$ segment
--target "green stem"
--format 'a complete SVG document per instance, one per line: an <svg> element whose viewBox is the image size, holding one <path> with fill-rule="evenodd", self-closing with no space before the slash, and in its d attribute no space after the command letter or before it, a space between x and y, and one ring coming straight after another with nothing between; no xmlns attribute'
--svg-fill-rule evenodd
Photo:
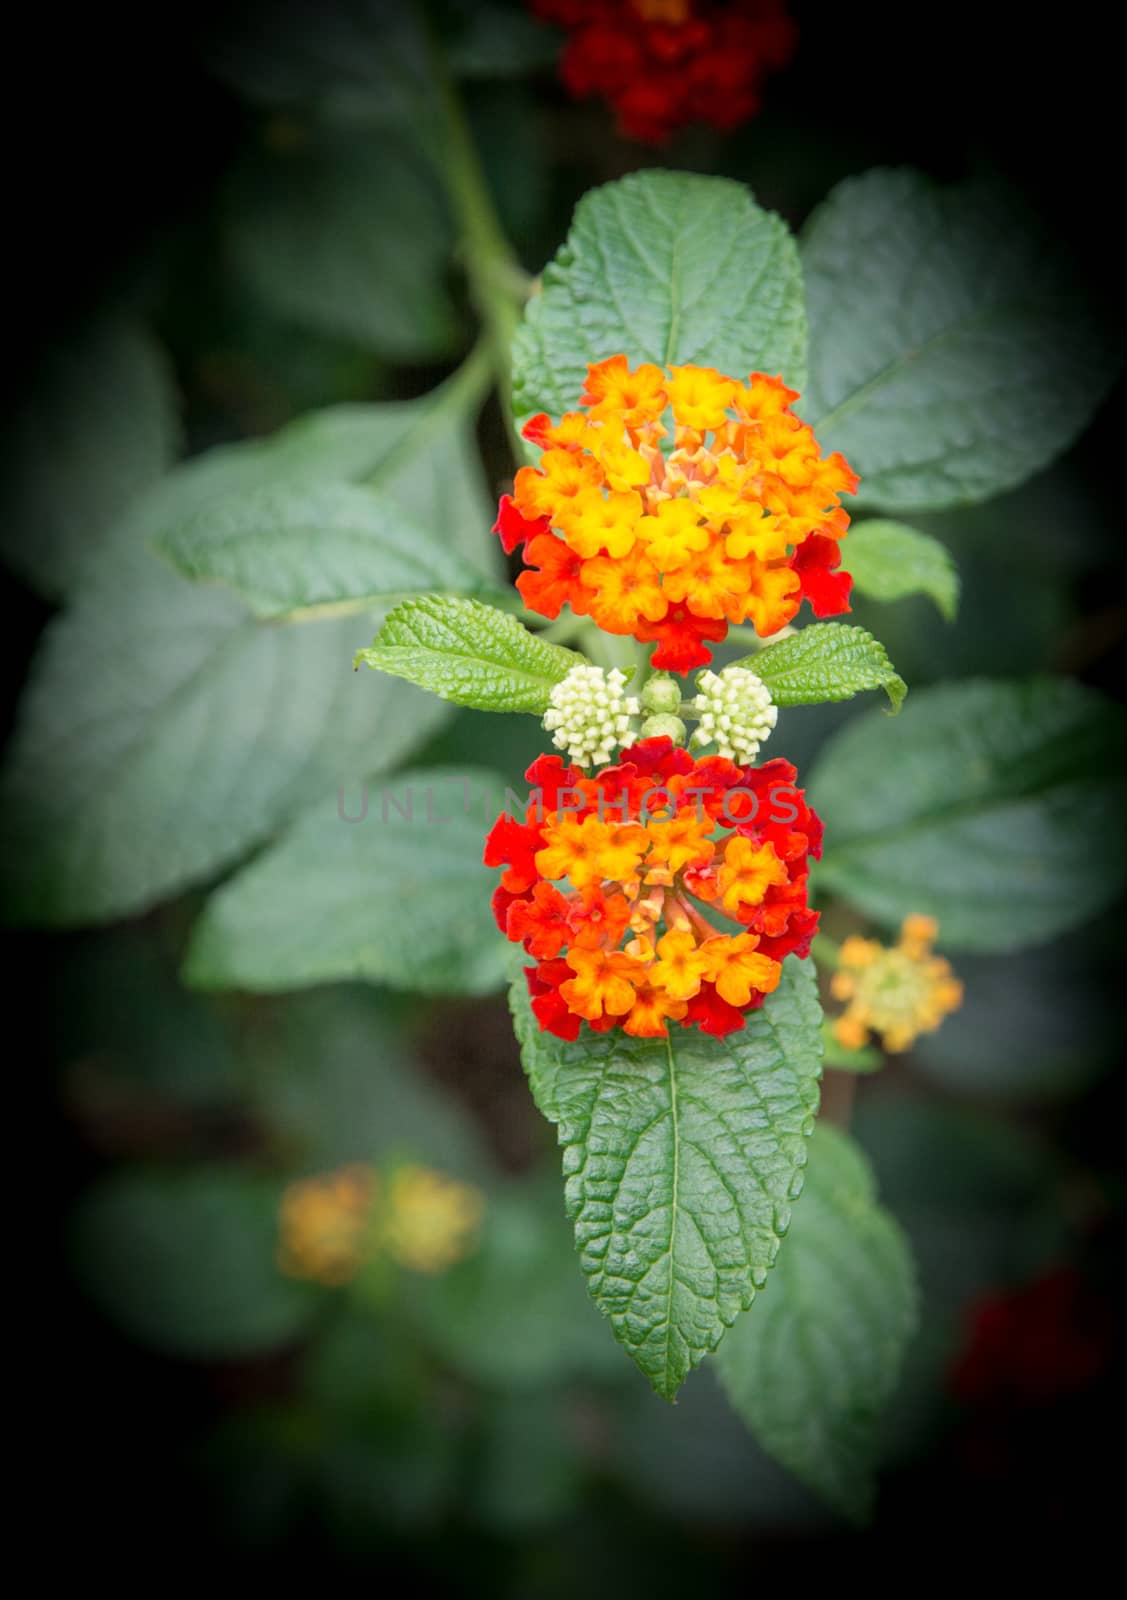
<svg viewBox="0 0 1127 1600"><path fill-rule="evenodd" d="M511 394L511 342L530 283L502 230L464 112L442 58L441 48L432 30L428 32L432 70L437 89L442 124L443 176L460 232L471 296L483 323L492 350L493 368L507 425L520 460L523 446L515 428Z"/></svg>

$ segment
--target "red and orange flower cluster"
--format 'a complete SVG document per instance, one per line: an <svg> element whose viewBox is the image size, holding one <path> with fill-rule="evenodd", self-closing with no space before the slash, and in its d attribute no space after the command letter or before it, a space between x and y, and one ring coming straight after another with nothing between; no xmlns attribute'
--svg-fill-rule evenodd
<svg viewBox="0 0 1127 1600"><path fill-rule="evenodd" d="M623 132L643 142L658 143L683 124L706 123L722 131L733 129L759 111L763 79L790 61L798 36L783 0L600 0L531 0L535 13L570 30L559 67L565 87L576 99L600 94L612 104Z"/></svg>
<svg viewBox="0 0 1127 1600"><path fill-rule="evenodd" d="M493 901L497 921L510 940L522 943L538 964L526 969L534 1012L544 1030L574 1041L584 1020L599 1032L620 1026L634 1037L665 1037L670 1020L719 1036L734 1031L777 985L785 955L807 956L819 916L807 902L808 860L820 856L822 825L795 784L795 768L780 759L752 769L716 756L696 761L668 738L649 738L623 751L621 763L590 779L555 756L540 755L525 774L533 790L523 822L507 814L498 818L486 841L485 864L506 867ZM708 909L741 928L727 933L709 921Z"/></svg>
<svg viewBox="0 0 1127 1600"><path fill-rule="evenodd" d="M528 607L554 619L565 603L606 631L657 644L652 665L683 674L712 660L708 644L723 641L730 623L751 622L762 637L775 633L792 619L805 596L819 617L847 611L851 578L836 571L849 519L839 497L856 489L858 480L840 453L823 457L812 431L790 409L798 394L777 378L754 374L745 385L710 368L686 365L664 370L646 362L632 370L622 354L589 366L580 411L566 413L556 425L544 414L528 421L523 434L542 451L539 466L519 469L512 496L503 495L495 529L508 553L521 545L528 568L516 581ZM662 449L667 411L673 419L672 450Z"/></svg>

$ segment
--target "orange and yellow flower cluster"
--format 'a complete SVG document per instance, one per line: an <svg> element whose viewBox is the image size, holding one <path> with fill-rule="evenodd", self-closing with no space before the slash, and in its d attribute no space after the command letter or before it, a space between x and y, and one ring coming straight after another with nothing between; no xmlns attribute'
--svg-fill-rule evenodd
<svg viewBox="0 0 1127 1600"><path fill-rule="evenodd" d="M822 825L795 784L795 768L781 759L753 769L716 756L698 761L666 737L646 739L623 751L621 763L590 779L555 756L540 756L525 773L533 791L523 821L502 814L486 839L485 864L506 867L493 902L497 921L510 940L522 943L538 964L526 969L534 1012L544 1030L575 1040L584 1021L599 1032L618 1027L637 1037L665 1037L671 1020L719 1036L737 1029L779 982L782 961L789 953L806 956L819 918L807 903L808 859L820 856ZM739 929L727 932L709 919L716 914Z"/></svg>
<svg viewBox="0 0 1127 1600"><path fill-rule="evenodd" d="M523 434L542 451L539 466L519 469L512 496L503 496L496 528L508 552L523 544L527 569L516 582L528 607L553 619L565 604L606 631L657 645L652 665L683 674L712 660L708 645L723 640L729 624L750 622L763 637L787 625L806 596L819 617L847 610L851 579L836 570L849 520L839 496L855 491L858 480L840 453L823 457L812 431L790 408L797 395L779 379L753 374L745 386L713 369L687 365L664 370L646 362L632 370L622 354L590 366L579 409L555 422L540 414L527 423Z"/></svg>
<svg viewBox="0 0 1127 1600"><path fill-rule="evenodd" d="M934 1031L948 1014L962 1005L963 990L948 961L931 952L939 928L933 918L914 914L903 921L899 943L890 949L873 940L853 936L843 941L830 988L834 998L848 1002L845 1012L834 1022L833 1031L839 1043L850 1049L863 1048L872 1032L879 1036L886 1050L895 1053L907 1050L921 1033Z"/></svg>

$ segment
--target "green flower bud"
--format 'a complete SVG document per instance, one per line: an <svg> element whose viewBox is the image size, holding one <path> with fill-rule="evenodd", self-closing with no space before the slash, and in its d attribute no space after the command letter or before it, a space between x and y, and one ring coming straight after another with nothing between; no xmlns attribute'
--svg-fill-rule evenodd
<svg viewBox="0 0 1127 1600"><path fill-rule="evenodd" d="M643 687L640 696L642 708L648 713L674 715L679 712L681 704L681 688L672 676L666 673L659 673L649 678Z"/></svg>
<svg viewBox="0 0 1127 1600"><path fill-rule="evenodd" d="M678 716L667 714L657 714L651 716L642 723L641 738L669 736L675 745L684 745L687 730L685 724Z"/></svg>

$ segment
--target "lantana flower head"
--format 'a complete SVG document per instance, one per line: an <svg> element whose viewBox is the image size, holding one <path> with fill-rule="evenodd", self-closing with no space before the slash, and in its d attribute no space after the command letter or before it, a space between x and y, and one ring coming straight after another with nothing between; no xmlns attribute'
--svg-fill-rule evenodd
<svg viewBox="0 0 1127 1600"><path fill-rule="evenodd" d="M552 619L567 605L606 631L655 644L652 665L682 674L711 662L709 645L723 640L731 623L749 623L765 638L788 624L806 596L819 617L849 610L850 577L836 571L849 520L839 497L856 489L858 480L840 453L823 456L812 431L790 408L797 395L778 378L754 373L745 385L710 368L687 365L664 370L648 362L632 369L621 354L590 366L578 409L555 423L542 413L527 422L523 435L542 451L539 464L518 470L512 496L503 496L496 528L508 552L522 545L526 568L516 581L527 606Z"/></svg>
<svg viewBox="0 0 1127 1600"><path fill-rule="evenodd" d="M781 759L753 769L716 756L697 761L669 738L647 738L623 751L620 763L590 778L555 756L540 756L525 773L532 790L524 819L500 816L486 840L485 864L505 869L493 901L497 921L511 941L522 943L537 964L525 969L540 1027L565 1039L576 1039L583 1023L599 1032L618 1027L637 1037L666 1037L671 1021L719 1036L735 1031L777 985L786 955L807 956L818 918L807 901L809 859L820 856L822 825L796 785L796 769Z"/></svg>
<svg viewBox="0 0 1127 1600"><path fill-rule="evenodd" d="M576 99L600 94L611 103L624 134L646 143L659 143L683 124L704 123L723 131L735 128L760 110L762 80L790 60L798 37L783 0L531 0L533 10L546 21L558 23L570 32L559 67L565 86Z"/></svg>
<svg viewBox="0 0 1127 1600"><path fill-rule="evenodd" d="M874 940L853 936L843 941L830 989L835 998L849 1003L833 1025L834 1036L846 1048L862 1048L872 1033L878 1035L885 1049L895 1054L909 1049L921 1033L935 1031L947 1015L962 1005L963 989L947 960L932 953L939 926L932 918L914 914L903 921L899 942L889 949Z"/></svg>

